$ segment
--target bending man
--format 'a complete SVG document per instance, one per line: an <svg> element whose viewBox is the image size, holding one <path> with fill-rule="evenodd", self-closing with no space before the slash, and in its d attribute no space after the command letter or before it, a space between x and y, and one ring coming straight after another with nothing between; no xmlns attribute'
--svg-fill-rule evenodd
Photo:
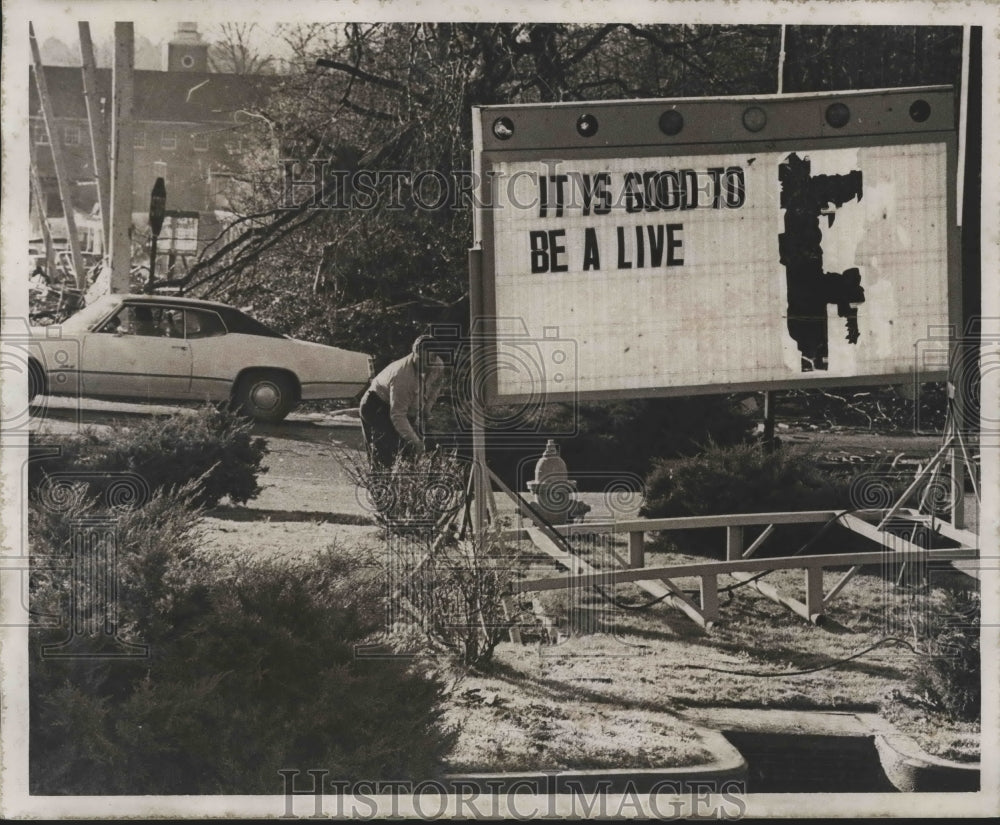
<svg viewBox="0 0 1000 825"><path fill-rule="evenodd" d="M391 467L398 452L404 449L414 454L424 452L424 443L411 424L410 417L429 413L442 388L444 370L442 360L427 347L433 342L432 336L422 335L414 342L410 354L389 364L373 380L361 401L360 416L369 460L373 470L384 470Z"/></svg>

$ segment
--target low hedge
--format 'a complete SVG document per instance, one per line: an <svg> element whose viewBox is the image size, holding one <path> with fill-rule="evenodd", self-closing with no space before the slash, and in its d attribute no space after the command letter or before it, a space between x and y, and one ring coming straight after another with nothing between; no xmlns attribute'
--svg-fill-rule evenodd
<svg viewBox="0 0 1000 825"><path fill-rule="evenodd" d="M55 436L32 433L30 443L33 459L29 465L29 490L34 494L51 492L53 481L83 484L88 494L109 497L108 505L124 495L128 504L140 504L158 489L175 489L191 481L198 482L192 498L194 505L211 507L227 496L235 503L244 503L259 494L258 475L266 470L262 463L267 451L265 439L251 435L251 423L231 412L211 405L197 410L144 420L137 425L117 428L107 435L89 429L77 434Z"/></svg>
<svg viewBox="0 0 1000 825"><path fill-rule="evenodd" d="M701 454L671 462L658 459L645 481L645 499L639 515L650 518L663 518L727 514L838 509L851 510L877 506L871 498L881 498L885 507L906 487L904 483L876 470L864 474L832 473L818 467L815 457L806 450L782 449L769 453L759 444L741 444L725 447L712 445ZM679 551L717 554L724 548L725 528L673 531L666 534ZM779 525L758 555L793 553L816 535L820 525ZM867 541L841 530L828 530L811 546L813 552L834 552L868 547ZM748 529L746 539L751 540L761 531Z"/></svg>

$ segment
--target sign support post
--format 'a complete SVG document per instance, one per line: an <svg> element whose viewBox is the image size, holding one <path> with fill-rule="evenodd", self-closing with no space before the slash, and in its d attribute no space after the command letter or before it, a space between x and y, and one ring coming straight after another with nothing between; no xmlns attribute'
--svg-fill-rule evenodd
<svg viewBox="0 0 1000 825"><path fill-rule="evenodd" d="M164 179L160 176L155 182L151 195L149 213L149 224L151 232L151 240L149 274L145 289L147 293L153 294L156 274L156 263L158 239L161 231L165 216L166 198L166 191Z"/></svg>
<svg viewBox="0 0 1000 825"><path fill-rule="evenodd" d="M484 402L480 392L483 364L482 358L484 338L482 304L482 248L471 248L468 256L469 272L470 328L469 344L470 372L469 401L471 412L473 459L472 471L474 508L472 514L472 524L475 540L479 540L487 523L487 501L489 481L486 470L485 417Z"/></svg>

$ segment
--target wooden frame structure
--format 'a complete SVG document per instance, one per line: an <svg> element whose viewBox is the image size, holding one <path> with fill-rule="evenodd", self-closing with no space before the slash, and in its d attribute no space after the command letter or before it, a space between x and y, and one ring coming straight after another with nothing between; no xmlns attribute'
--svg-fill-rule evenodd
<svg viewBox="0 0 1000 825"><path fill-rule="evenodd" d="M720 616L718 576L726 574L808 621L819 625L830 605L862 567L966 560L979 558L978 536L954 524L903 506L909 498L944 459L949 450L961 450L966 465L970 460L952 416L947 424L944 444L916 476L893 506L888 508L861 510L828 510L734 514L650 519L642 518L605 522L548 526L520 496L508 488L497 475L487 468L488 481L495 485L517 505L519 513L539 526L508 531L511 538L528 537L538 549L566 567L569 573L520 582L515 585L514 594L632 583L663 602L678 608L707 631ZM754 558L755 553L771 537L779 524L822 524L819 533L836 524L881 546L878 551ZM650 568L645 566L645 533L723 527L726 532L726 558L722 561L710 561ZM574 536L600 534L628 535L628 558L625 567L598 571L565 549ZM804 574L804 599L788 595L760 579L771 571L800 568ZM935 549L913 539L921 528L925 537L934 534L958 546ZM699 600L693 600L673 580L688 577L699 578ZM826 568L849 567L830 588L824 589ZM764 527L754 540L747 545L744 531L749 527ZM488 507L497 512L490 489ZM971 478L976 477L971 467L965 466ZM910 538L899 535L909 530Z"/></svg>
<svg viewBox="0 0 1000 825"><path fill-rule="evenodd" d="M569 573L518 582L513 592L522 593L632 583L682 610L700 626L708 630L720 616L718 576L727 575L754 587L757 591L813 624L820 623L830 604L862 566L949 561L978 558L975 535L940 521L934 525L942 536L960 546L947 548L928 548L883 529L873 522L882 523L889 510L852 511L833 510L759 513L656 519L637 519L614 522L569 524L555 528L561 536L608 533L628 536L629 553L628 566L612 570L595 570L585 563L567 564L569 554L536 527L509 531L512 538L526 536L541 550L569 568ZM755 558L754 554L780 524L838 523L850 531L883 545L881 551ZM645 567L644 539L646 532L716 528L726 528L726 559L657 567ZM804 573L804 600L792 597L757 579L762 572L800 568ZM698 577L700 596L698 603L686 596L673 579ZM926 525L930 518L908 510L896 512L898 520L912 525ZM846 566L850 569L825 590L824 570ZM743 541L744 527L763 526L765 531L746 547Z"/></svg>

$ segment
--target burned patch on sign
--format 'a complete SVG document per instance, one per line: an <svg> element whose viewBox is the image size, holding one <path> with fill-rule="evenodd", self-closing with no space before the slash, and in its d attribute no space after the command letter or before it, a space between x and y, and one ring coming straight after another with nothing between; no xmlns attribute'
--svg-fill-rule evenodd
<svg viewBox="0 0 1000 825"><path fill-rule="evenodd" d="M811 162L792 153L779 165L780 205L784 212L784 232L779 235L779 258L786 271L787 299L787 327L801 354L802 372L828 369L828 343L827 304L836 304L839 316L846 320L846 341L855 345L860 337L856 305L865 301L859 268L850 268L841 273L824 273L820 217L825 215L828 227L833 224L835 214L830 209L862 197L862 174L859 169L840 175L811 175Z"/></svg>

